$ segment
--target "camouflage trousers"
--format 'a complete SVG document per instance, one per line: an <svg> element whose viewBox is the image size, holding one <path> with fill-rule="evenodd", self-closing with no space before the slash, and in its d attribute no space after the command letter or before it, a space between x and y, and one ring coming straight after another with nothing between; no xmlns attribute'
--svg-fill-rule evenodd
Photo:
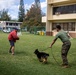
<svg viewBox="0 0 76 75"><path fill-rule="evenodd" d="M64 65L68 65L68 61L67 56L69 50L71 46L71 42L69 41L67 41L63 43L61 53L62 58L63 62Z"/></svg>

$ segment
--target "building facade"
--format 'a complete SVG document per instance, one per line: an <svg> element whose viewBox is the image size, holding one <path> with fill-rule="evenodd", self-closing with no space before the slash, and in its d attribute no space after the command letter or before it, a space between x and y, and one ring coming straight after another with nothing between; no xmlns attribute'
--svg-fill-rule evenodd
<svg viewBox="0 0 76 75"><path fill-rule="evenodd" d="M7 29L5 30L9 30L13 28L17 28L20 29L20 25L23 23L21 22L9 21L0 21L0 27L2 30Z"/></svg>
<svg viewBox="0 0 76 75"><path fill-rule="evenodd" d="M56 33L54 30L56 26L57 25L61 25L62 29L66 30L64 31L69 31L69 34L74 38L76 38L76 0L47 0L47 10L46 23L46 35L49 35L54 36Z"/></svg>

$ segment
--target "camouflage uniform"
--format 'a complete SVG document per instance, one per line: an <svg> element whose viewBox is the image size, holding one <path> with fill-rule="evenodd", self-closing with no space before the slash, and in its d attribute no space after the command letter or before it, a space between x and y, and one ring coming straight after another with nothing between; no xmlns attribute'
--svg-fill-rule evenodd
<svg viewBox="0 0 76 75"><path fill-rule="evenodd" d="M64 65L68 65L67 55L71 45L71 42L69 41L67 41L63 43L61 53L62 58L63 62Z"/></svg>

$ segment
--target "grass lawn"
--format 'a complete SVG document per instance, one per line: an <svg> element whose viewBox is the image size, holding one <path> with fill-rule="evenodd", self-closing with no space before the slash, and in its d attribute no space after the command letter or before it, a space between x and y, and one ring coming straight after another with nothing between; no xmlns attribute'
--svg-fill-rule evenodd
<svg viewBox="0 0 76 75"><path fill-rule="evenodd" d="M20 36L20 40L16 42L15 54L14 56L9 53L8 54L9 47L9 43L7 39L8 34L6 33L1 33L0 31L0 75L76 75L76 39L73 39L71 40L72 44L71 48L68 55L69 63L71 66L70 68L64 69L56 63L52 56L51 51L51 49L50 48L46 50L45 51L44 49L48 47L52 41L53 37L49 36L42 36L30 34L22 33L22 36ZM44 64L39 62L37 59L37 58L34 53L34 52L37 47L39 50L40 51L44 50L44 53L45 52L50 54L50 55L48 59L48 64ZM62 44L60 40L57 40L57 41L54 45L52 49L53 51L53 53L55 57L59 64L63 63L62 62L61 57L61 46Z"/></svg>

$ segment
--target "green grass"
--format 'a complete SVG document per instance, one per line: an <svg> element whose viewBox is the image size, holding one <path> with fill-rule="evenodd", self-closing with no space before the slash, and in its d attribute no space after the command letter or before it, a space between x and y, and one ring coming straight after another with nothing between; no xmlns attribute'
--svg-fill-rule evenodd
<svg viewBox="0 0 76 75"><path fill-rule="evenodd" d="M69 63L71 66L70 68L64 69L56 63L52 56L51 51L51 49L48 49L43 52L45 52L50 54L50 57L48 59L48 64L44 64L39 62L37 59L37 58L34 54L35 49L38 48L39 50L40 51L41 51L48 47L52 41L53 39L53 37L49 36L42 36L29 34L23 33L21 37L20 35L20 40L16 42L15 53L15 55L14 56L8 53L9 47L9 43L7 39L8 34L2 33L0 31L0 75L76 75L76 46L75 48L76 44L76 39L73 39L71 40L72 44L71 48L69 52L68 57ZM53 53L55 57L59 64L63 63L62 62L61 57L61 46L62 44L60 40L57 40L57 41L54 45L52 49L53 49Z"/></svg>

